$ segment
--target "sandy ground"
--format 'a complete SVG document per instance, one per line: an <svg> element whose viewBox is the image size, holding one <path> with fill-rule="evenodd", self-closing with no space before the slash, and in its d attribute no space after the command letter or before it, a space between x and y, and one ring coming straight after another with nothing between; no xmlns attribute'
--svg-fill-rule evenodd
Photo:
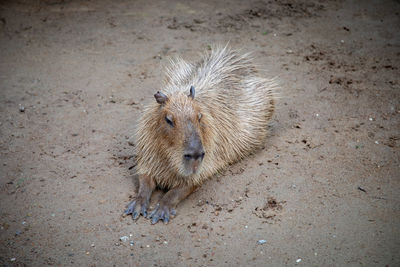
<svg viewBox="0 0 400 267"><path fill-rule="evenodd" d="M4 266L248 266L400 266L400 34L400 1L218 1L70 1L64 0L0 2L0 227L0 263ZM160 87L164 65L176 54L193 60L211 44L229 42L233 47L252 52L267 77L277 77L281 85L280 97L265 148L214 177L178 206L178 215L168 224L151 225L149 220L141 218L136 222L121 216L125 206L135 194L137 179L135 175L133 130L145 104L154 100L153 95ZM153 206L160 196L159 191L152 199Z"/></svg>

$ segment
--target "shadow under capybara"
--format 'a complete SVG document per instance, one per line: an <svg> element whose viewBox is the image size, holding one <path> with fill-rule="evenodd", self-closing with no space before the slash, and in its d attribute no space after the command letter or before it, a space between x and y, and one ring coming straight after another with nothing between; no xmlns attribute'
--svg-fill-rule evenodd
<svg viewBox="0 0 400 267"><path fill-rule="evenodd" d="M241 54L236 50L226 47L214 47L211 52L204 55L201 60L195 63L189 63L179 58L171 61L162 91L155 94L155 101L147 106L139 122L136 135L137 145L137 172L139 176L139 190L137 196L127 207L124 214L131 214L135 221L141 214L146 217L150 196L157 185L168 190L149 216L153 224L161 220L168 224L171 215L175 215L174 207L207 179L228 165L239 160L264 144L267 134L267 125L274 111L274 93L276 85L273 79L260 78L249 54Z"/></svg>

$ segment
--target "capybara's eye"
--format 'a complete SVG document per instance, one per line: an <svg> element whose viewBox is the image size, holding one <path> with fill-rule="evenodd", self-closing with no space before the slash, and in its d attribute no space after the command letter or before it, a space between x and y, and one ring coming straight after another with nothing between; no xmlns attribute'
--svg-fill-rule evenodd
<svg viewBox="0 0 400 267"><path fill-rule="evenodd" d="M166 122L172 127L174 127L174 125L172 119L172 118L167 115L165 118Z"/></svg>

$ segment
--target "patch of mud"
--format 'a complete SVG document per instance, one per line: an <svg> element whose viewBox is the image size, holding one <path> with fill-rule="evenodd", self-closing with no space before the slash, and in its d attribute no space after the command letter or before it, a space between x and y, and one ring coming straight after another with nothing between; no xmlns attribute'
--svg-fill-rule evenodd
<svg viewBox="0 0 400 267"><path fill-rule="evenodd" d="M249 27L259 28L261 21L270 21L281 20L284 18L308 18L321 16L321 12L325 11L325 6L322 4L318 4L307 1L269 1L255 3L251 8L247 8L235 14L225 14L221 12L217 12L216 15L205 17L196 17L198 18L179 16L181 17L161 17L160 22L161 25L167 25L167 29L176 30L185 29L194 32L219 32L224 33L232 31L239 31Z"/></svg>
<svg viewBox="0 0 400 267"><path fill-rule="evenodd" d="M278 220L277 217L282 210L283 210L283 205L287 202L285 201L278 201L273 197L268 197L266 203L261 207L256 207L252 213L259 218L263 220L263 223L272 223Z"/></svg>

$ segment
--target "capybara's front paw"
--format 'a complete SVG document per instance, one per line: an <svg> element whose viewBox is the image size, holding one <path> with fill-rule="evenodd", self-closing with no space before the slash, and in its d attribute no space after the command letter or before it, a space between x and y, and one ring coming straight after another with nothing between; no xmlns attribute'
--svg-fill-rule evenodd
<svg viewBox="0 0 400 267"><path fill-rule="evenodd" d="M127 208L124 213L127 215L132 214L132 218L135 220L137 220L140 215L143 215L145 218L147 215L147 208L149 204L149 201L143 198L141 198L139 197L132 201L128 204Z"/></svg>
<svg viewBox="0 0 400 267"><path fill-rule="evenodd" d="M159 203L151 213L149 217L151 219L151 223L154 224L158 222L159 220L163 220L164 223L168 223L170 219L170 216L174 216L177 214L176 213L175 209L169 207L168 205Z"/></svg>

